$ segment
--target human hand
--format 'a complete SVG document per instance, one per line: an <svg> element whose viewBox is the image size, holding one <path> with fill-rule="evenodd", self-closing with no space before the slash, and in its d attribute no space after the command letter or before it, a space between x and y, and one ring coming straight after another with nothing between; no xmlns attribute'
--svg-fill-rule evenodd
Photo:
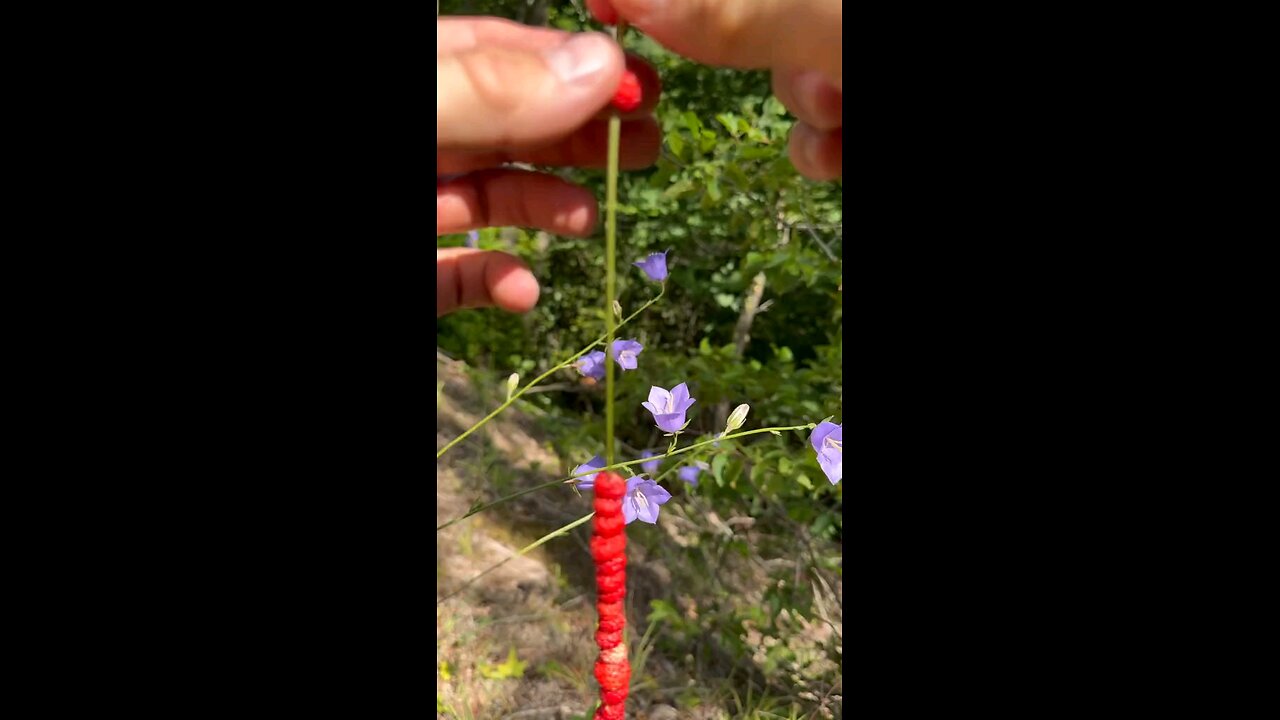
<svg viewBox="0 0 1280 720"><path fill-rule="evenodd" d="M652 68L635 58L626 57L614 41L601 33L571 33L522 25L500 19L451 17L437 19L437 235L494 226L519 226L537 228L564 235L590 235L597 223L596 199L591 192L547 173L506 167L510 162L544 166L605 167L607 155L607 107L618 87L624 67L635 72L642 86L642 105L623 115L619 163L622 169L638 169L654 163L661 145L660 129L651 114L659 95L659 80ZM437 250L437 317L460 308L495 306L522 313L537 304L538 284L524 263L509 254L465 248L446 248Z"/></svg>
<svg viewBox="0 0 1280 720"><path fill-rule="evenodd" d="M824 180L839 177L842 172L842 0L587 0L588 7L599 21L614 25L621 17L671 50L702 63L748 69L769 68L773 73L773 92L799 120L792 130L788 153L798 171L810 178Z"/></svg>

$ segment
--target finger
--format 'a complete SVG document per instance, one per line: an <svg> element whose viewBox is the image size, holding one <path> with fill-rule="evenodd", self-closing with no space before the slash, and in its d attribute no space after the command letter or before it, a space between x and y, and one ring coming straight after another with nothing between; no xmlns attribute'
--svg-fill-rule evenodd
<svg viewBox="0 0 1280 720"><path fill-rule="evenodd" d="M803 71L791 69L780 69L773 73L772 82L774 94L798 119L817 129L827 130L842 126L842 93L820 73L813 71Z"/></svg>
<svg viewBox="0 0 1280 720"><path fill-rule="evenodd" d="M586 4L589 10L596 19L600 22L607 25L616 25L618 20L618 15L609 0L587 0Z"/></svg>
<svg viewBox="0 0 1280 720"><path fill-rule="evenodd" d="M536 280L523 262L505 253L467 248L445 248L437 250L437 318L460 308L477 308L495 305L510 312L526 312L536 305L540 291Z"/></svg>
<svg viewBox="0 0 1280 720"><path fill-rule="evenodd" d="M487 170L466 175L437 185L437 235L462 232L483 227L508 226L532 227L563 235L588 236L596 227L597 213L596 199L592 192L550 175L518 170Z"/></svg>
<svg viewBox="0 0 1280 720"><path fill-rule="evenodd" d="M541 51L519 51L496 47L485 47L437 58L437 145L450 149L510 147L543 143L563 137L579 127L609 102L617 88L625 62L618 45L601 33L576 33L563 43Z"/></svg>
<svg viewBox="0 0 1280 720"><path fill-rule="evenodd" d="M536 165L559 167L606 168L608 141L607 121L598 120L591 122L562 141L548 146L499 152L473 152L453 151L437 152L437 175L457 174L519 162ZM661 149L661 131L656 120L652 117L622 123L619 151L619 167L625 170L641 169L653 165Z"/></svg>
<svg viewBox="0 0 1280 720"><path fill-rule="evenodd" d="M480 47L503 47L514 50L536 51L552 47L565 41L571 36L569 32L530 26L499 18L453 17L437 19L437 55L454 54Z"/></svg>
<svg viewBox="0 0 1280 720"><path fill-rule="evenodd" d="M842 128L831 130L818 130L804 123L797 123L792 129L789 141L789 157L800 174L815 180L829 180L841 177L842 171Z"/></svg>
<svg viewBox="0 0 1280 720"><path fill-rule="evenodd" d="M610 0L609 4L615 12L671 50L703 63L743 68L800 67L821 71L834 80L842 78L842 0ZM591 8L604 10L605 2L591 2Z"/></svg>
<svg viewBox="0 0 1280 720"><path fill-rule="evenodd" d="M454 54L484 46L494 46L514 50L540 51L556 46L568 40L571 33L541 28L536 28L496 18L438 18L437 55ZM642 88L641 103L639 107L621 115L625 120L647 116L657 104L661 89L661 83L656 71L647 61L634 54L626 54L625 67L636 74Z"/></svg>

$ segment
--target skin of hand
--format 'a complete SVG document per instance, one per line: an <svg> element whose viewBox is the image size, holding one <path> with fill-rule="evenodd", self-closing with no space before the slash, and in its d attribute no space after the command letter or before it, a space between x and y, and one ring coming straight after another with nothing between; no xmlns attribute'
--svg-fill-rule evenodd
<svg viewBox="0 0 1280 720"><path fill-rule="evenodd" d="M741 69L772 69L774 93L798 119L789 141L790 159L801 174L820 181L842 176L842 0L586 0L595 18L609 25L623 18L669 49L698 62Z"/></svg>
<svg viewBox="0 0 1280 720"><path fill-rule="evenodd" d="M636 73L642 86L642 105L623 115L619 164L622 169L641 169L655 162L661 145L660 128L651 114L661 89L655 70L636 58L626 57L614 41L602 33L573 33L528 26L494 18L451 17L437 19L437 235L495 226L523 226L574 236L591 235L597 223L597 201L591 192L547 173L509 167L511 163L555 167L605 168L607 156L607 109L626 67ZM525 312L537 304L539 285L523 262L505 253L467 248L445 248L437 250L437 318L456 309L495 305L508 311Z"/></svg>

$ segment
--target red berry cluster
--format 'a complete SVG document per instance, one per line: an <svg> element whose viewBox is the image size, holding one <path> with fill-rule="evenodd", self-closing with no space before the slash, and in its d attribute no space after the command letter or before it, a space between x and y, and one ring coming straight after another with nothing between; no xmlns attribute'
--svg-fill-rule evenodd
<svg viewBox="0 0 1280 720"><path fill-rule="evenodd" d="M595 675L601 687L602 704L597 711L594 720L622 720L626 698L629 690L630 669L625 645L622 641L625 619L624 603L626 575L625 522L621 508L627 482L616 473L602 472L595 477L593 532L590 547L596 570L598 625L596 640L601 652L595 666Z"/></svg>
<svg viewBox="0 0 1280 720"><path fill-rule="evenodd" d="M632 70L626 69L624 72L619 86L612 101L612 106L622 112L629 112L637 108L640 104L642 96L642 88L637 75Z"/></svg>

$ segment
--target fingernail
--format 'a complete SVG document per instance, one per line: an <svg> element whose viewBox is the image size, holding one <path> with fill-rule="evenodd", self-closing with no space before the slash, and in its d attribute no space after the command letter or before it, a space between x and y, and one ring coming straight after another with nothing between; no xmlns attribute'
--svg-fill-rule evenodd
<svg viewBox="0 0 1280 720"><path fill-rule="evenodd" d="M553 74L564 83L576 83L588 81L603 70L609 63L611 54L615 51L612 40L603 34L593 32L576 34L564 43L548 50L544 51L544 57Z"/></svg>

